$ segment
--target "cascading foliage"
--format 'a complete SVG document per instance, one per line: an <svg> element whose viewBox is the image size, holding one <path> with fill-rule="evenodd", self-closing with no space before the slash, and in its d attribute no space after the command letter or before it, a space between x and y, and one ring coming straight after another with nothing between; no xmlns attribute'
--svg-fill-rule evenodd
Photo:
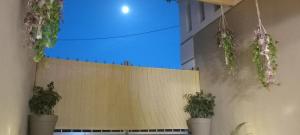
<svg viewBox="0 0 300 135"><path fill-rule="evenodd" d="M43 60L45 48L49 48L54 46L56 44L58 36L59 29L59 25L61 20L63 4L63 0L29 0L27 5L28 7L28 11L24 20L29 41L29 43L33 48L36 52L36 56L32 59L36 62Z"/></svg>
<svg viewBox="0 0 300 135"><path fill-rule="evenodd" d="M276 62L277 54L277 50L276 45L277 47L278 42L273 39L271 35L268 34L262 23L259 10L258 1L256 0L256 5L258 17L259 24L257 30L255 30L255 33L254 40L251 46L252 46L253 62L255 63L258 76L258 78L264 87L268 88L271 86L269 85L277 84L275 78L275 76L277 68L277 60Z"/></svg>
<svg viewBox="0 0 300 135"><path fill-rule="evenodd" d="M268 87L272 84L276 84L274 77L276 73L277 66L276 57L276 51L277 53L276 45L279 43L276 41L274 41L270 35L261 30L261 28L258 28L255 32L255 38L252 44L253 52L253 62L255 63L258 76L258 78L264 87Z"/></svg>
<svg viewBox="0 0 300 135"><path fill-rule="evenodd" d="M222 5L221 7L221 15L220 22L217 34L217 43L219 47L224 49L224 52L225 64L230 73L234 73L234 71L236 67L236 62L234 38L233 32L229 29L227 24L223 9Z"/></svg>

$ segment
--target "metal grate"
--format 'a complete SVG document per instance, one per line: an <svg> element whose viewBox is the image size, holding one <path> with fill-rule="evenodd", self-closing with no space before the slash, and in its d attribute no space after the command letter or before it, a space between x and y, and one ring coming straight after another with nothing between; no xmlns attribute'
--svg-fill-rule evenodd
<svg viewBox="0 0 300 135"><path fill-rule="evenodd" d="M54 135L189 135L188 129L151 129L133 130L96 130L78 129L56 129Z"/></svg>

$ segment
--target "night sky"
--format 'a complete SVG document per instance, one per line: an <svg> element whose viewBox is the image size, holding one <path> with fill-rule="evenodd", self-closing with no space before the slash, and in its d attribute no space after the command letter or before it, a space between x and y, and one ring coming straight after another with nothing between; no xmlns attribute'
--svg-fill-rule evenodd
<svg viewBox="0 0 300 135"><path fill-rule="evenodd" d="M64 16L60 28L59 39L55 47L47 50L46 55L50 57L65 59L104 63L112 63L119 64L126 60L136 66L167 68L180 68L179 22L178 7L177 2L168 3L164 0L64 0ZM123 6L128 6L129 11L126 15L122 10ZM123 38L115 38L120 36Z"/></svg>

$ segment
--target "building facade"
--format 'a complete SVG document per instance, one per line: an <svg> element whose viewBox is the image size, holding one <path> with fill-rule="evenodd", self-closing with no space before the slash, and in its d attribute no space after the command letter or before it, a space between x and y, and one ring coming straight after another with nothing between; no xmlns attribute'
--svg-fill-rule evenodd
<svg viewBox="0 0 300 135"><path fill-rule="evenodd" d="M179 3L180 16L181 34L181 44L180 42L181 48L181 65L182 69L186 69L188 70L197 68L195 67L194 46L194 35L200 31L219 17L220 17L221 13L221 9L219 5L209 4L197 1L198 0L180 0ZM224 11L228 11L228 7L224 7Z"/></svg>

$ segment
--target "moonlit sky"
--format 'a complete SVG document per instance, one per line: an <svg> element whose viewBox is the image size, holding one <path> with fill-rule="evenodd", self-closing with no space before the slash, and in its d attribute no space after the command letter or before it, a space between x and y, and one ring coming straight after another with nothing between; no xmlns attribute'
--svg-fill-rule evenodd
<svg viewBox="0 0 300 135"><path fill-rule="evenodd" d="M128 14L130 10L128 6L127 5L123 5L125 6L122 6L122 11L124 14Z"/></svg>
<svg viewBox="0 0 300 135"><path fill-rule="evenodd" d="M54 58L104 63L112 63L119 64L127 60L132 64L136 66L167 68L180 68L180 60L179 29L178 27L158 32L122 38L105 39L97 40L63 40L66 39L78 39L111 37L123 35L141 33L168 27L179 25L178 6L176 2L168 3L164 0L64 0L64 20L60 27L59 39L55 47L46 50L46 56ZM129 10L127 14L121 11L123 6L128 6Z"/></svg>

